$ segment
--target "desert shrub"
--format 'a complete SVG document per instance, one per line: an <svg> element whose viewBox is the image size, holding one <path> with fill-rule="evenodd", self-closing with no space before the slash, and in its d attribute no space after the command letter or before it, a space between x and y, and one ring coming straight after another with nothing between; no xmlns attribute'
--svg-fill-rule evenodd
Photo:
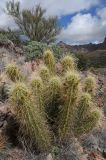
<svg viewBox="0 0 106 160"><path fill-rule="evenodd" d="M62 56L62 50L58 45L54 44L50 44L48 47L52 52L53 50L54 56L55 54L56 59L60 59Z"/></svg>
<svg viewBox="0 0 106 160"><path fill-rule="evenodd" d="M8 43L8 37L4 34L0 33L0 45L7 45Z"/></svg>
<svg viewBox="0 0 106 160"><path fill-rule="evenodd" d="M13 31L10 29L6 30L0 30L0 43L5 45L6 44L10 43L8 42L10 41L14 43L16 45L21 45L20 36L21 35L20 31Z"/></svg>
<svg viewBox="0 0 106 160"><path fill-rule="evenodd" d="M37 58L41 58L45 49L47 49L47 44L42 43L34 41L30 41L32 42L29 42L27 46L23 47L25 48L26 55L28 60L31 60Z"/></svg>
<svg viewBox="0 0 106 160"><path fill-rule="evenodd" d="M26 55L26 56L28 60L32 60L36 58L41 58L45 50L50 49L55 54L56 58L60 58L61 56L61 51L60 47L55 44L52 44L48 45L45 43L43 43L35 41L32 41L28 43L24 48Z"/></svg>
<svg viewBox="0 0 106 160"><path fill-rule="evenodd" d="M33 76L29 83L29 81L24 82L14 81L16 83L11 87L10 96L10 101L12 104L14 112L15 110L16 117L20 124L18 135L24 143L27 147L29 149L33 150L33 145L41 151L47 150L51 149L52 145L69 143L72 136L79 137L86 133L90 132L97 124L101 115L99 110L95 107L92 101L92 94L88 90L84 90L84 84L82 80L81 81L81 76L78 72L75 65L75 61L73 57L67 56L63 58L60 63L62 69L62 73L57 73L56 62L54 56L50 50L44 51L44 62L43 66L39 66L39 67ZM90 91L93 90L93 85L88 85L88 89L90 86ZM13 79L17 80L17 74L15 74L16 78ZM11 75L10 78L12 80Z"/></svg>
<svg viewBox="0 0 106 160"><path fill-rule="evenodd" d="M88 69L90 64L89 59L86 55L87 54L83 55L85 54L76 54L76 59L77 57L78 61L77 65L79 69L83 70L87 70Z"/></svg>

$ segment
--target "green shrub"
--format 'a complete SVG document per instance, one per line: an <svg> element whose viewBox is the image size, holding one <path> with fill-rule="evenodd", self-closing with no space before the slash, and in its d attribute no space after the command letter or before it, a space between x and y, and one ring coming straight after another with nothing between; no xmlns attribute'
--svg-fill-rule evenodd
<svg viewBox="0 0 106 160"><path fill-rule="evenodd" d="M34 41L30 41L32 42L29 42L27 46L23 47L25 48L26 55L28 60L31 60L37 58L41 58L45 49L47 49L47 44L42 43Z"/></svg>
<svg viewBox="0 0 106 160"><path fill-rule="evenodd" d="M89 58L86 56L86 52L84 56L84 54L77 54L75 55L78 60L78 61L77 65L79 69L83 70L87 70L89 68L90 64Z"/></svg>
<svg viewBox="0 0 106 160"><path fill-rule="evenodd" d="M3 45L7 45L8 43L8 37L4 34L0 33L0 44Z"/></svg>
<svg viewBox="0 0 106 160"><path fill-rule="evenodd" d="M61 51L60 47L55 44L52 44L48 45L45 43L38 42L34 41L32 41L28 43L29 44L25 46L24 49L28 60L32 60L36 58L41 58L45 50L50 49L52 51L53 51L54 54L57 59L61 57Z"/></svg>

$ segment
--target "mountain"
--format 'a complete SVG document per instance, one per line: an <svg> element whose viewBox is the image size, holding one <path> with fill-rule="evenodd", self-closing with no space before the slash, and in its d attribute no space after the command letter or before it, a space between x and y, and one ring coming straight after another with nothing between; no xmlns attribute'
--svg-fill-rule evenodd
<svg viewBox="0 0 106 160"><path fill-rule="evenodd" d="M82 45L69 45L61 41L58 43L59 46L66 51L71 51L77 53L75 52L79 52L83 53L86 52L84 53L91 52L98 50L106 50L106 38L105 36L104 42L97 44L91 44L93 43Z"/></svg>

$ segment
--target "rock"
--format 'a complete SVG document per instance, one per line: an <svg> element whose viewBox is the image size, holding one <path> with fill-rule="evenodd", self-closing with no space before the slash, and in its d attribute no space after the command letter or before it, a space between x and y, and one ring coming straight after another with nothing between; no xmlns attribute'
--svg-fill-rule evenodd
<svg viewBox="0 0 106 160"><path fill-rule="evenodd" d="M53 158L51 154L50 153L47 157L47 160L53 160Z"/></svg>
<svg viewBox="0 0 106 160"><path fill-rule="evenodd" d="M98 140L94 135L90 134L88 135L90 136L87 136L84 138L83 147L87 149L88 151L92 151L97 149L98 147Z"/></svg>

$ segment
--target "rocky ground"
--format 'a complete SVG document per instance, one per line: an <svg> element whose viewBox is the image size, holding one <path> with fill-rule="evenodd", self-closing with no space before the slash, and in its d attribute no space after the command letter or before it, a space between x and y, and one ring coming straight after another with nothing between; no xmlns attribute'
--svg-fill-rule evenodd
<svg viewBox="0 0 106 160"><path fill-rule="evenodd" d="M0 160L105 160L106 158L106 68L102 68L100 69L96 69L92 72L97 76L98 87L97 92L95 99L96 104L102 109L103 113L103 118L101 119L101 123L99 124L97 128L87 135L81 138L80 142L78 142L75 138L72 142L71 145L66 148L62 148L60 151L56 146L52 154L35 156L35 155L26 152L16 147L15 142L16 144L14 129L13 132L11 127L11 133L14 139L14 144L11 145L11 140L8 141L10 142L7 146L6 152L0 153ZM23 71L26 76L32 72L35 66L35 69L37 64L38 63L24 63L24 57L22 57L15 55L12 59L10 53L4 48L1 50L3 55L0 68L1 73L3 71L5 67L4 66L8 63L12 61L17 61L17 63L21 64ZM14 114L10 112L9 106L7 101L0 101L0 130L1 132L5 130L7 124L10 123L11 126L14 125ZM15 123L16 131L18 126ZM27 67L27 73L25 73L26 69ZM6 64L4 64L5 61Z"/></svg>

